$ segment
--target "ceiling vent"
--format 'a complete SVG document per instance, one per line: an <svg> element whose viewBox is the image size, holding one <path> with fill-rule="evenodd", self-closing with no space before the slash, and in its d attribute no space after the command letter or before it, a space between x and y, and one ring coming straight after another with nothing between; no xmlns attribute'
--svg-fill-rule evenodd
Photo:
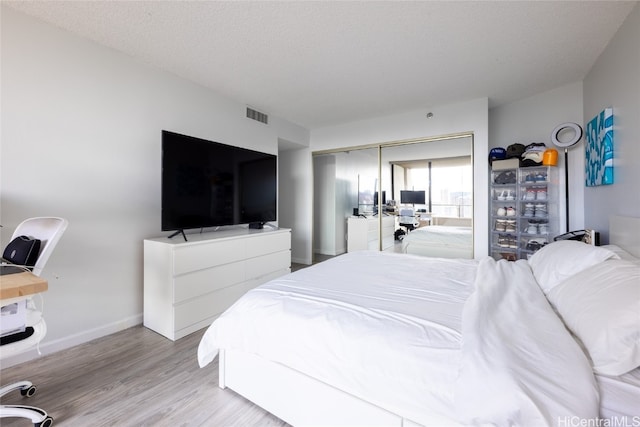
<svg viewBox="0 0 640 427"><path fill-rule="evenodd" d="M246 111L246 117L253 120L266 124L268 124L268 115L255 110L247 106Z"/></svg>

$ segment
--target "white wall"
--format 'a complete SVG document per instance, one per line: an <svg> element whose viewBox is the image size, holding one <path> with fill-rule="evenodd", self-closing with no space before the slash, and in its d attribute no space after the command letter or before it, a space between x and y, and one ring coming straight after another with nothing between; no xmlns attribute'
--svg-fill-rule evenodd
<svg viewBox="0 0 640 427"><path fill-rule="evenodd" d="M202 87L142 64L131 58L6 8L1 8L1 122L1 197L2 247L18 223L26 217L55 215L67 218L70 224L43 274L49 281L49 290L45 295L48 332L41 349L47 353L140 323L142 318L142 239L160 235L160 131L164 129L275 154L280 136L308 146L308 131L282 120L275 120L268 126L245 118L245 105L225 99Z"/></svg>
<svg viewBox="0 0 640 427"><path fill-rule="evenodd" d="M614 116L614 185L585 188L585 223L587 227L601 231L604 244L608 242L609 215L618 215L640 217L640 121L640 3L632 11L605 50L600 56L584 80L584 116L585 122L590 120L605 108L612 107Z"/></svg>
<svg viewBox="0 0 640 427"><path fill-rule="evenodd" d="M312 233L313 216L312 211L313 179L309 172L312 168L310 152L308 148L302 149L292 149L279 152L279 181L278 204L278 222L280 227L291 228L291 243L292 263L311 264L312 260L312 252L310 247L307 243L307 236Z"/></svg>
<svg viewBox="0 0 640 427"><path fill-rule="evenodd" d="M488 100L483 98L465 102L412 111L317 129L311 130L311 149L314 151L381 143L418 138L424 138L464 132L474 132L474 254L476 258L488 255ZM427 112L433 112L434 117L426 119Z"/></svg>
<svg viewBox="0 0 640 427"><path fill-rule="evenodd" d="M490 147L501 147L505 148L514 143L520 143L526 145L533 142L542 142L551 148L556 148L551 141L551 133L558 125L569 122L576 123L583 127L582 106L582 82L576 82L534 96L489 110L489 133ZM569 226L572 230L584 228L584 138L568 150L569 176ZM560 201L559 205L560 225L560 231L564 231L566 226L565 201L565 179L564 150L558 149L559 154L558 158Z"/></svg>

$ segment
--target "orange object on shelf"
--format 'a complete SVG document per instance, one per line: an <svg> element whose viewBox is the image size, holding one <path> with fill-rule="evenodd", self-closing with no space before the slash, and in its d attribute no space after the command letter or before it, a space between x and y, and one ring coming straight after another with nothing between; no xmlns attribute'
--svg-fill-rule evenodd
<svg viewBox="0 0 640 427"><path fill-rule="evenodd" d="M555 149L551 148L546 150L545 150L543 154L542 164L546 166L556 166L558 161L558 151Z"/></svg>

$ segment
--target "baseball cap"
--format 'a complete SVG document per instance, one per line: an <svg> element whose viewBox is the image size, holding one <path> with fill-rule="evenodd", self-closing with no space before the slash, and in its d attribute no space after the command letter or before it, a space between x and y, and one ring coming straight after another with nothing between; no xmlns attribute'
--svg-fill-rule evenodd
<svg viewBox="0 0 640 427"><path fill-rule="evenodd" d="M492 164L493 160L501 160L506 158L506 150L501 147L491 148L489 155L489 164Z"/></svg>
<svg viewBox="0 0 640 427"><path fill-rule="evenodd" d="M514 143L514 144L509 145L506 150L506 158L520 158L525 151L525 146L522 144L518 143Z"/></svg>

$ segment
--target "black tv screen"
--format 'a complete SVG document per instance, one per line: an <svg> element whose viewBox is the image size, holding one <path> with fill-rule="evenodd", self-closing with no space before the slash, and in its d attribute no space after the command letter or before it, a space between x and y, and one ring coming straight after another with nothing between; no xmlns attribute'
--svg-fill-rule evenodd
<svg viewBox="0 0 640 427"><path fill-rule="evenodd" d="M400 195L401 203L406 204L425 204L425 191L419 191L401 190Z"/></svg>
<svg viewBox="0 0 640 427"><path fill-rule="evenodd" d="M386 191L383 190L382 193L382 201L379 203L384 205L387 203L386 198ZM379 192L378 194L377 190L374 194L374 205L378 205L379 204L378 196Z"/></svg>
<svg viewBox="0 0 640 427"><path fill-rule="evenodd" d="M161 227L162 231L184 230L197 228L252 223L263 223L276 220L277 196L277 156L162 130L162 144Z"/></svg>

